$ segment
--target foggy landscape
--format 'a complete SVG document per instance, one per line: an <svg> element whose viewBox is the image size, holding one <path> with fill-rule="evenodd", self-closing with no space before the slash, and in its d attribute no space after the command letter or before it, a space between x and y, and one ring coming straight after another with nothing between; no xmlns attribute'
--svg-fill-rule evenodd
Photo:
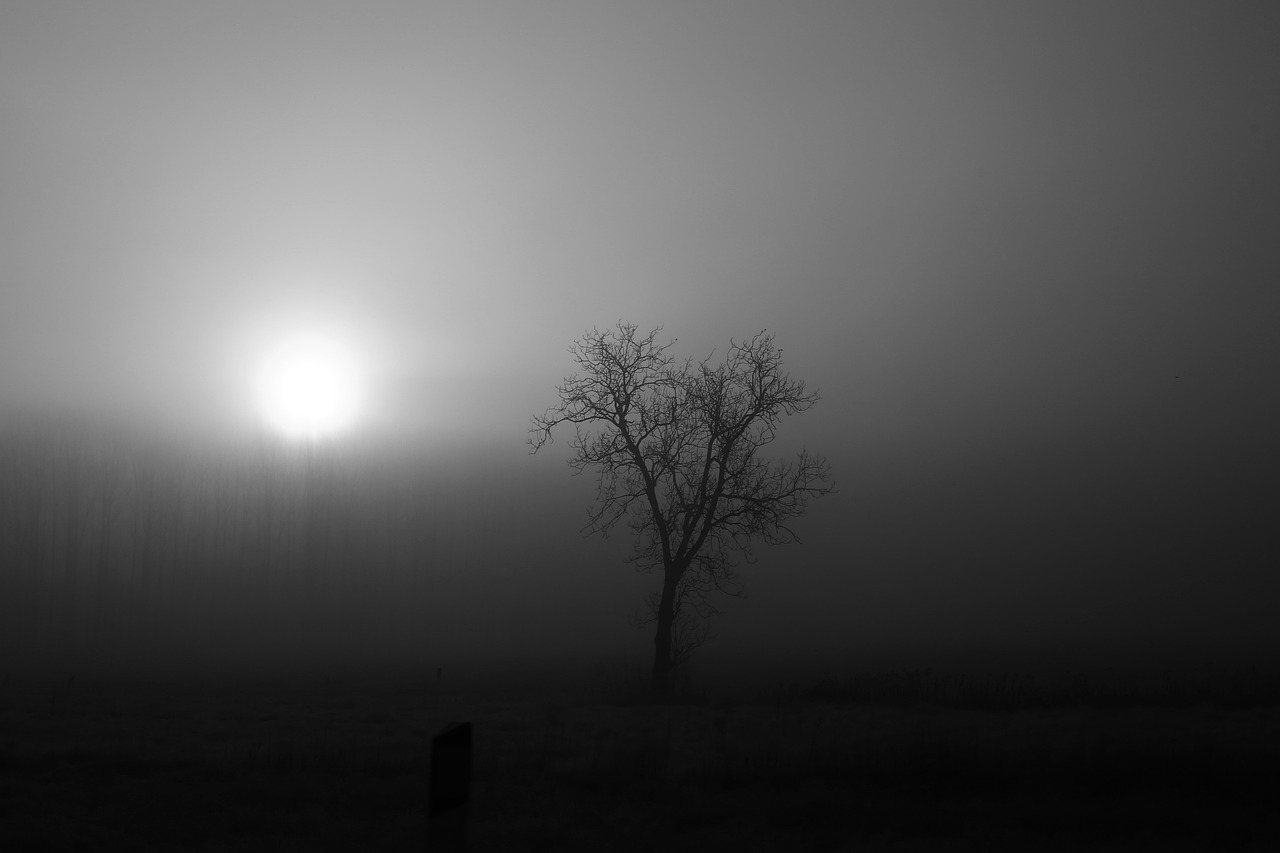
<svg viewBox="0 0 1280 853"><path fill-rule="evenodd" d="M0 8L0 841L4 850L801 849L1129 849L1269 848L1277 834L1262 805L1280 786L1280 594L1276 436L1280 434L1280 171L1277 160L1280 13L1268 3L675 3L168 3L119 0L95 4L9 3ZM654 370L623 399L646 440L610 445L609 463L666 473L651 493L635 468L627 511L601 536L601 465L572 468L587 352L611 365L653 330ZM811 500L687 553L674 544L739 496L722 476L797 472ZM432 737L462 720L475 726L468 841L428 829ZM710 620L679 585L667 682L657 598L676 569L745 595L710 594ZM627 529L663 499L673 522ZM713 371L763 341L736 376ZM636 335L611 354L591 335ZM756 410L763 389L796 391ZM122 793L101 801L94 778Z"/></svg>

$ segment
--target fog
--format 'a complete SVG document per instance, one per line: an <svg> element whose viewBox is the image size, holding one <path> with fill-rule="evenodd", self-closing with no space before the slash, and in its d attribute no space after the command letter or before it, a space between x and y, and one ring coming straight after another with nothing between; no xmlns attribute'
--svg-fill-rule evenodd
<svg viewBox="0 0 1280 853"><path fill-rule="evenodd" d="M583 571L589 558L607 559L598 548L563 549L564 534L528 472L513 475L483 461L453 462L321 447L293 448L265 442L245 447L199 447L117 427L62 422L13 428L5 435L5 646L8 666L175 672L187 667L224 669L441 666L451 662L567 655L604 627L600 614L619 603L627 578Z"/></svg>
<svg viewBox="0 0 1280 853"><path fill-rule="evenodd" d="M737 3L358 4L8 4L0 21L0 670L151 671L455 666L494 660L576 664L650 658L653 637L626 624L658 579L633 571L628 536L581 537L594 483L570 473L562 440L531 457L524 436L572 366L565 348L585 330L627 320L679 340L675 353L699 360L765 328L775 334L788 370L822 395L815 409L782 424L776 456L804 446L829 457L838 488L795 524L803 544L762 550L693 666L1026 666L1277 662L1276 498L1280 289L1275 40L1280 20L1271 4ZM365 371L364 409L349 431L311 446L272 434L254 403L251 376L281 336L318 329L351 347Z"/></svg>
<svg viewBox="0 0 1280 853"><path fill-rule="evenodd" d="M5 670L167 674L453 668L485 664L587 667L644 661L653 638L627 624L657 580L627 564L632 541L625 531L605 540L579 536L594 480L571 476L558 443L531 458L516 441L452 457L348 444L287 445L273 439L205 445L109 422L65 418L18 420L3 434L3 615ZM1160 456L1136 438L1124 467L1111 466L1108 493L1090 491L1101 472L1069 453L1048 464L1032 448L1008 450L996 470L884 459L888 472L839 456L851 482L795 525L805 544L767 549L744 572L748 597L726 602L716 633L694 665L762 668L937 666L975 669L1068 666L1181 666L1192 662L1271 663L1273 575L1263 539L1266 506L1244 507L1226 489L1239 488L1241 459L1222 454L1222 470L1159 470ZM1218 509L1191 504L1179 485L1189 480L1222 502ZM1132 478L1165 486L1164 498L1125 484ZM1061 491L1027 503L1042 481Z"/></svg>

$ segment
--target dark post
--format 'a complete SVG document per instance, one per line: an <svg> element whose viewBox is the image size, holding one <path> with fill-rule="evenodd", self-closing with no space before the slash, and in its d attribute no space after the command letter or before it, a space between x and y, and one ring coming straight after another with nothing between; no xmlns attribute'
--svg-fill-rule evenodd
<svg viewBox="0 0 1280 853"><path fill-rule="evenodd" d="M466 829L472 761L472 724L468 722L450 722L433 739L430 767L428 849L440 851L462 851L466 849Z"/></svg>

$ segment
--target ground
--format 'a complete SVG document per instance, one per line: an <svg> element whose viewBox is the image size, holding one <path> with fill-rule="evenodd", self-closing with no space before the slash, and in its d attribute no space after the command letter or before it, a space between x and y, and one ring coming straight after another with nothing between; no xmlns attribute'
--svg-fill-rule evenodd
<svg viewBox="0 0 1280 853"><path fill-rule="evenodd" d="M947 690L878 693L853 680L663 705L644 704L618 685L534 686L437 681L434 671L372 677L132 681L78 678L10 677L0 692L0 850L419 851L426 847L430 738L451 721L470 720L474 727L473 783L466 830L472 851L989 850L1280 849L1280 823L1270 808L1280 793L1280 705L1259 700L1150 702L1035 700L1004 683L966 702Z"/></svg>

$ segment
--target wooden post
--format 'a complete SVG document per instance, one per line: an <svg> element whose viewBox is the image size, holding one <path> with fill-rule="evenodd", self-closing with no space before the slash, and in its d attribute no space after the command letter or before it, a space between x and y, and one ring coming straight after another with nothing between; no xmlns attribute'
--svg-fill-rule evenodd
<svg viewBox="0 0 1280 853"><path fill-rule="evenodd" d="M472 724L468 722L450 722L433 739L430 765L429 802L428 851L464 851L466 847L466 831L471 775L472 751Z"/></svg>

